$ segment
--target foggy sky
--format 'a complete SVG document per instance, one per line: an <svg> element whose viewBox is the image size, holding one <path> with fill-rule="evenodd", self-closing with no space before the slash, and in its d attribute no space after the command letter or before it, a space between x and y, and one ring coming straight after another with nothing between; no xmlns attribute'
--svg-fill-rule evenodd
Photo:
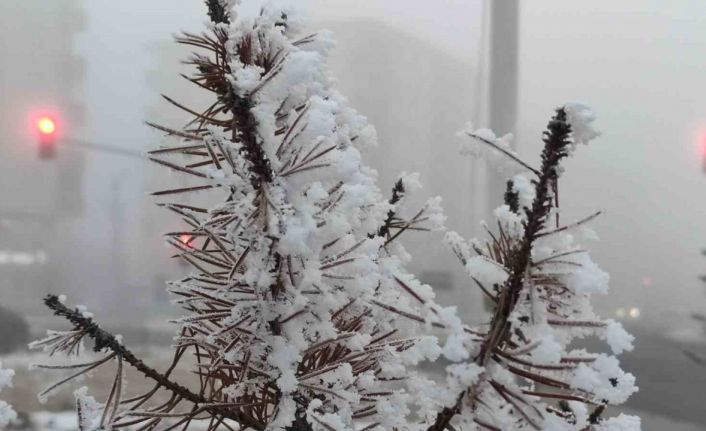
<svg viewBox="0 0 706 431"><path fill-rule="evenodd" d="M582 8L571 2L541 0L523 9L522 19L520 126L521 147L524 154L537 152L536 142L547 113L553 106L566 100L583 100L594 106L599 116L598 125L605 135L588 148L582 148L568 165L562 188L563 201L572 215L586 214L597 208L605 210L605 214L594 226L602 240L591 246L600 265L612 274L612 294L599 302L611 306L639 306L644 310L643 317L656 322L681 319L692 310L706 310L703 284L696 279L698 275L706 272L706 259L699 252L706 247L706 175L703 170L706 134L706 56L706 29L703 25L703 3L695 1L596 1Z"/></svg>
<svg viewBox="0 0 706 431"><path fill-rule="evenodd" d="M535 0L522 3L518 141L521 154L536 163L540 134L554 107L566 101L583 100L595 107L599 115L598 125L605 135L588 148L580 148L562 180L561 195L569 220L603 209L606 214L593 226L602 240L589 245L598 264L612 274L611 297L599 301L607 314L619 306L640 306L644 318L655 324L684 320L691 311L706 309L706 300L697 276L706 272L706 260L699 253L706 245L706 177L702 170L698 135L706 133L706 49L702 1L597 0L586 4L556 0ZM198 31L205 19L202 2L195 0L124 0L120 2L86 1L87 26L78 43L87 63L86 101L88 116L84 133L96 140L116 143L143 151L154 144L154 136L140 125L157 98L146 82L146 72L155 65L147 47L168 38L179 29ZM365 17L380 19L441 47L469 65L469 79L475 79L471 69L478 64L477 48L482 0L429 1L407 0L303 0L310 16L318 21ZM101 155L91 155L88 176L96 179L87 185L90 201L97 201L112 177L125 178L123 201L127 204L144 196L138 162L116 161ZM96 203L87 228L99 238L108 216ZM643 287L646 277L651 280L651 287Z"/></svg>

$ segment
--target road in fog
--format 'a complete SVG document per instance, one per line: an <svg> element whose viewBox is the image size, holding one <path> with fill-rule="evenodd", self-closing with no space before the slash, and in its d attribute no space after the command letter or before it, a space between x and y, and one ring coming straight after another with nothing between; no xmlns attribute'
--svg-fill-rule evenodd
<svg viewBox="0 0 706 431"><path fill-rule="evenodd" d="M621 364L623 369L635 375L640 391L631 397L627 405L638 410L647 411L685 421L706 426L706 410L704 406L704 389L706 385L706 365L698 365L684 354L685 349L706 358L706 344L681 343L659 335L637 332L636 336L635 351L622 355Z"/></svg>

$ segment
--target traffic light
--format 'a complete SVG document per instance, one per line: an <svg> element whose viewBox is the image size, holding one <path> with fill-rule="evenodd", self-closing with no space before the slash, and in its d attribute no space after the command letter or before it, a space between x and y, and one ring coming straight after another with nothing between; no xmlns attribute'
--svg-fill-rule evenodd
<svg viewBox="0 0 706 431"><path fill-rule="evenodd" d="M38 133L39 145L39 157L42 159L51 159L55 157L56 153L56 144L57 126L55 121L53 118L46 116L41 116L36 123L36 128Z"/></svg>
<svg viewBox="0 0 706 431"><path fill-rule="evenodd" d="M178 239L182 246L185 251L194 249L194 243L195 237L192 235L186 233L182 233L184 234L179 235ZM187 260L183 259L179 259L178 264L183 268L189 268L190 264ZM180 255L176 255L171 257L176 257Z"/></svg>
<svg viewBox="0 0 706 431"><path fill-rule="evenodd" d="M183 245L186 248L192 249L194 248L194 244L193 243L195 238L191 235L187 234L183 234L179 236L179 240Z"/></svg>

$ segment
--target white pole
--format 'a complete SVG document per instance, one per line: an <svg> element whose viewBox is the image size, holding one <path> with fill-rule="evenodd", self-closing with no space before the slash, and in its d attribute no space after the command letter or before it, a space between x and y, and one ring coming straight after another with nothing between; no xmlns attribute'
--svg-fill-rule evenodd
<svg viewBox="0 0 706 431"><path fill-rule="evenodd" d="M515 131L517 114L518 63L519 41L519 0L489 0L490 5L489 76L489 126L498 136ZM488 172L488 193L487 197L488 213L501 203L506 180L490 168Z"/></svg>

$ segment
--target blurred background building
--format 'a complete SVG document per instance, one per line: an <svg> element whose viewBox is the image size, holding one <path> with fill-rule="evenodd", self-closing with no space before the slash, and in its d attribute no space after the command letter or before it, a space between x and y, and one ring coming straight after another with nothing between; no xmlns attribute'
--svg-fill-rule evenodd
<svg viewBox="0 0 706 431"><path fill-rule="evenodd" d="M470 66L419 36L379 20L360 18L355 20L314 22L310 27L335 29L337 44L330 63L340 91L377 128L379 146L364 152L364 160L379 172L379 187L387 196L401 173L419 172L424 187L415 203L421 207L428 196L441 195L449 226L464 232L472 231L479 214L477 207L480 188L476 182L482 179L473 168L471 159L457 156L460 141L454 132L471 117L476 106L474 72ZM435 286L442 301L450 301L471 312L479 311L477 297L472 289L460 288L466 282L461 265L446 254L439 234L413 232L405 236L405 244L415 257L411 265L422 280Z"/></svg>
<svg viewBox="0 0 706 431"><path fill-rule="evenodd" d="M71 272L81 270L72 259L74 244L71 225L84 214L83 189L85 157L81 152L60 151L54 160L40 160L35 123L41 115L56 117L59 135L63 128L80 129L84 120L85 110L83 87L85 76L85 61L74 49L74 38L85 29L83 2L74 0L58 0L54 1L28 0L20 2L0 2L0 49L3 59L0 76L0 294L2 305L20 310L32 320L45 314L40 299L58 286L71 290Z"/></svg>

